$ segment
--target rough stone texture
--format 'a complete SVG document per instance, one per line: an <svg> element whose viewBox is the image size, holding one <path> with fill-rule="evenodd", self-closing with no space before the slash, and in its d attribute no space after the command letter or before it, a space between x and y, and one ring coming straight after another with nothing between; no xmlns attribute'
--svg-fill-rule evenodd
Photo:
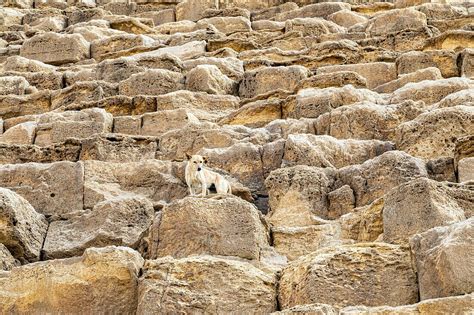
<svg viewBox="0 0 474 315"><path fill-rule="evenodd" d="M155 69L151 70L148 70L142 73L134 74L124 81L120 82L119 89L120 94L131 96L136 95L149 95L164 94L178 90L183 89L184 85L184 77L179 73L161 69Z"/></svg>
<svg viewBox="0 0 474 315"><path fill-rule="evenodd" d="M282 272L278 297L281 307L285 309L293 306L318 302L341 307L360 304L370 306L388 305L395 306L414 303L418 298L416 275L411 265L409 252L400 247L392 245L372 243L363 243L356 245L345 245L319 250L303 257L289 264Z"/></svg>
<svg viewBox="0 0 474 315"><path fill-rule="evenodd" d="M306 68L299 66L292 66L290 67L274 67L264 68L253 71L246 72L243 80L240 84L239 91L240 96L246 98L250 98L270 91L279 89L292 90L301 80L306 78L309 75Z"/></svg>
<svg viewBox="0 0 474 315"><path fill-rule="evenodd" d="M56 65L60 65L68 63L81 61L90 57L90 45L80 34L67 34L61 35L52 32L48 33L37 35L29 39L22 45L21 52L21 56L27 58L37 60L49 64Z"/></svg>
<svg viewBox="0 0 474 315"><path fill-rule="evenodd" d="M472 260L469 258L474 248L474 217L473 218L444 227L437 227L411 237L410 244L413 252L418 273L418 279L420 290L420 300L472 293L474 287L473 276L474 268Z"/></svg>
<svg viewBox="0 0 474 315"><path fill-rule="evenodd" d="M221 312L228 313L238 309L242 312L255 312L268 313L276 310L276 280L274 275L266 273L246 262L240 262L232 260L227 260L210 256L195 256L181 259L172 259L168 257L147 261L144 267L144 272L139 284L139 298L137 314L188 312L210 312L214 313ZM219 282L226 278L225 283Z"/></svg>
<svg viewBox="0 0 474 315"><path fill-rule="evenodd" d="M458 138L469 135L474 133L474 111L472 107L463 105L438 109L419 115L416 119L399 125L396 132L396 142L397 148L415 156L426 159L436 158L445 156L450 157L454 156L455 141Z"/></svg>
<svg viewBox="0 0 474 315"><path fill-rule="evenodd" d="M401 185L390 191L385 197L385 203L383 212L384 232L383 239L387 242L406 242L410 236L427 230L433 227L445 225L460 221L474 214L474 191L461 185L448 185L424 178L420 178Z"/></svg>
<svg viewBox="0 0 474 315"><path fill-rule="evenodd" d="M43 249L45 258L50 259L55 259L81 255L88 247L102 247L111 245L122 246L126 246L137 249L139 244L152 222L154 212L152 202L143 197L125 196L119 196L96 204L91 211L78 214L67 220L54 221L50 224Z"/></svg>
<svg viewBox="0 0 474 315"><path fill-rule="evenodd" d="M7 188L12 190L27 200L33 207L38 212L48 216L56 215L60 216L69 213L83 209L84 167L82 163L75 163L63 161L59 162L46 164L33 163L0 165L0 186Z"/></svg>
<svg viewBox="0 0 474 315"><path fill-rule="evenodd" d="M0 243L3 243L14 257L22 262L39 260L40 251L45 237L48 225L43 215L39 214L35 210L23 197L8 189L0 188L0 220L2 227L0 234Z"/></svg>
<svg viewBox="0 0 474 315"><path fill-rule="evenodd" d="M236 85L233 80L232 80L222 73L217 66L213 65L198 65L186 74L186 88L191 91L200 91L205 92L211 94L232 94L235 89Z"/></svg>
<svg viewBox="0 0 474 315"><path fill-rule="evenodd" d="M137 283L139 271L143 264L143 258L136 252L126 247L107 247L99 249L93 248L87 249L81 257L43 262L39 262L16 268L0 278L1 292L0 290L1 311L6 313L13 312L24 313L40 311L50 313L111 312L121 312L126 313L135 312L137 305Z"/></svg>
<svg viewBox="0 0 474 315"><path fill-rule="evenodd" d="M157 226L151 229L151 247L150 258L169 256L177 258L182 258L193 255L204 255L235 256L247 259L259 260L262 249L268 247L268 234L258 211L254 206L245 201L235 197L224 197L220 199L203 199L191 197L171 203L162 210ZM181 226L177 230L176 226Z"/></svg>
<svg viewBox="0 0 474 315"><path fill-rule="evenodd" d="M19 262L15 259L4 245L0 243L0 271L3 270L8 271L19 264Z"/></svg>

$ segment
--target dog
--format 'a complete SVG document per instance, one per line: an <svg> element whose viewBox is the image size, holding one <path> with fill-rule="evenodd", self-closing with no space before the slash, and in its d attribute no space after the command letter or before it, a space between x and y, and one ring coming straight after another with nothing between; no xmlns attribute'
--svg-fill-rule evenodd
<svg viewBox="0 0 474 315"><path fill-rule="evenodd" d="M189 189L191 197L199 194L195 193L195 188L199 188L199 184L201 187L201 196L206 196L209 192L209 188L214 184L217 194L232 194L230 183L221 175L204 167L207 162L207 158L199 155L191 155L186 154L188 161L185 170L185 179Z"/></svg>

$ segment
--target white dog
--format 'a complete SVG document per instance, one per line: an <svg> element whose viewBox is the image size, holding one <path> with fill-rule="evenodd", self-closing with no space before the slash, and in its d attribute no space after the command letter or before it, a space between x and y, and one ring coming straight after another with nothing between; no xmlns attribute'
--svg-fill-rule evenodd
<svg viewBox="0 0 474 315"><path fill-rule="evenodd" d="M188 161L185 170L185 179L188 186L189 190L191 196L197 195L195 192L195 188L199 188L199 184L201 187L201 196L206 196L208 193L208 189L214 184L215 187L218 194L231 194L231 187L229 182L221 175L205 168L203 164L207 163L207 159L199 155L190 156L186 154Z"/></svg>

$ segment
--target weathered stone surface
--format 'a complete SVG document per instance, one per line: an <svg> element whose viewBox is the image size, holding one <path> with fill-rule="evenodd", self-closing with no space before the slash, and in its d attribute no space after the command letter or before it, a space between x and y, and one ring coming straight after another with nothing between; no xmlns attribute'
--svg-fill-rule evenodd
<svg viewBox="0 0 474 315"><path fill-rule="evenodd" d="M444 227L437 227L416 235L411 238L410 243L415 259L416 266L418 273L418 279L420 290L420 296L421 300L465 294L472 292L474 287L473 276L474 268L472 260L469 258L474 248L474 217L467 220Z"/></svg>
<svg viewBox="0 0 474 315"><path fill-rule="evenodd" d="M3 271L8 271L19 264L19 262L15 259L4 245L0 243L0 271L5 270Z"/></svg>
<svg viewBox="0 0 474 315"><path fill-rule="evenodd" d="M419 29L427 26L426 15L412 8L406 9L399 9L391 10L387 12L380 13L376 15L367 23L366 32L373 36L384 35L389 33L398 32L407 29Z"/></svg>
<svg viewBox="0 0 474 315"><path fill-rule="evenodd" d="M339 65L322 67L317 69L317 74L321 74L330 73L341 71L349 71L357 73L363 77L367 80L367 86L370 90L380 85L396 79L397 77L397 73L396 68L394 63L388 63L378 62L376 63L372 63L349 65Z"/></svg>
<svg viewBox="0 0 474 315"><path fill-rule="evenodd" d="M74 140L70 140L63 143L51 145L52 146L43 147L32 145L4 144L0 144L0 164L13 164L33 162L48 163L59 161L78 161L81 150L81 144Z"/></svg>
<svg viewBox="0 0 474 315"><path fill-rule="evenodd" d="M154 69L152 70L148 70L142 73L134 74L119 84L119 90L120 94L131 96L138 95L155 95L164 94L178 90L184 89L184 78L182 74L162 69Z"/></svg>
<svg viewBox="0 0 474 315"><path fill-rule="evenodd" d="M37 122L24 122L26 123L21 123L14 126L5 131L0 137L0 142L10 144L33 144L36 132Z"/></svg>
<svg viewBox="0 0 474 315"><path fill-rule="evenodd" d="M474 49L470 48L467 48L461 52L461 57L460 55L461 60L460 71L461 76L465 77L472 78L474 77Z"/></svg>
<svg viewBox="0 0 474 315"><path fill-rule="evenodd" d="M467 158L461 159L458 163L458 182L462 183L467 182L474 181L474 171L473 173L474 167L474 157L469 157Z"/></svg>
<svg viewBox="0 0 474 315"><path fill-rule="evenodd" d="M114 85L98 81L100 82L78 82L73 84L73 85L61 90L55 91L51 94L51 103L52 109L64 108L65 107L83 102L98 101L104 98L117 94L117 89Z"/></svg>
<svg viewBox="0 0 474 315"><path fill-rule="evenodd" d="M415 304L395 307L386 306L376 307L370 307L360 306L343 308L338 314L351 315L366 313L377 315L381 315L389 313L400 314L410 314L414 313L422 315L426 315L433 314L438 312L443 313L457 313L461 314L470 312L474 306L474 299L473 294L468 294L464 295L442 298L425 300Z"/></svg>
<svg viewBox="0 0 474 315"><path fill-rule="evenodd" d="M408 83L424 81L425 80L438 80L442 79L441 71L437 68L431 67L429 68L421 69L409 74L400 75L398 79L394 80L378 86L375 91L379 93L391 93L402 87Z"/></svg>
<svg viewBox="0 0 474 315"><path fill-rule="evenodd" d="M295 18L318 17L325 18L334 13L346 9L350 9L349 5L345 3L318 3L314 4L311 4L294 10L278 13L275 18L278 21L283 21Z"/></svg>
<svg viewBox="0 0 474 315"><path fill-rule="evenodd" d="M385 201L383 213L384 231L383 237L384 241L392 243L406 243L409 237L415 234L423 232L434 227L445 225L464 220L474 214L474 191L468 187L458 186L455 185L451 187L446 184L424 178L420 178L401 185L393 189L384 197Z"/></svg>
<svg viewBox="0 0 474 315"><path fill-rule="evenodd" d="M138 46L152 46L156 42L151 38L144 35L122 34L108 37L103 39L96 40L91 43L91 57L97 60L101 60L105 59L113 53L120 51L129 49Z"/></svg>
<svg viewBox="0 0 474 315"><path fill-rule="evenodd" d="M199 122L196 117L184 109L176 109L174 110L164 110L152 113L147 113L142 116L141 123L140 134L144 135L153 136L159 136L167 132L172 130L179 129L185 126L189 123L194 123Z"/></svg>
<svg viewBox="0 0 474 315"><path fill-rule="evenodd" d="M172 259L168 257L147 261L144 267L144 273L139 283L138 314L158 313L193 312L231 312L237 309L242 312L255 312L268 313L276 310L276 280L274 276L266 273L246 262L240 262L232 260L227 260L210 256L196 256L182 259ZM222 279L226 279L225 285L218 285Z"/></svg>
<svg viewBox="0 0 474 315"><path fill-rule="evenodd" d="M158 222L154 223L150 237L151 245L150 258L154 259L158 257L171 256L178 258L182 258L193 255L204 255L235 256L247 259L259 260L263 249L269 246L268 240L269 236L260 214L254 206L247 202L236 197L224 197L217 199L186 198L182 200L173 202L162 210ZM233 240L229 239L230 234ZM176 226L181 226L177 230Z"/></svg>
<svg viewBox="0 0 474 315"><path fill-rule="evenodd" d="M370 203L383 195L393 188L403 183L419 177L428 177L425 163L421 160L401 151L390 151L365 162L359 165L348 166L340 169L337 174L337 186L341 186L345 184L349 185L354 192L356 201L356 206L362 206Z"/></svg>
<svg viewBox="0 0 474 315"><path fill-rule="evenodd" d="M279 290L279 300L281 307L285 309L293 306L318 302L341 307L360 304L370 306L389 305L394 306L408 304L416 302L418 297L418 291L415 271L412 269L409 252L400 247L394 245L371 243L363 243L356 245L344 245L331 248L324 248L301 258L291 263L283 270Z"/></svg>
<svg viewBox="0 0 474 315"><path fill-rule="evenodd" d="M270 173L264 182L269 194L269 205L271 210L269 214L269 222L275 226L282 226L286 227L311 225L319 221L314 216L327 217L328 206L327 195L334 180L331 170L305 166L296 166L276 170Z"/></svg>
<svg viewBox="0 0 474 315"><path fill-rule="evenodd" d="M86 59L90 57L90 45L80 34L64 34L62 35L51 32L43 34L37 35L29 39L22 45L21 52L21 56L31 59L38 60L47 64L58 65L77 62Z"/></svg>
<svg viewBox="0 0 474 315"><path fill-rule="evenodd" d="M451 107L438 109L419 115L416 119L399 125L396 132L396 142L397 148L415 156L425 159L431 159L445 156L450 157L454 157L454 151L456 138L473 134L474 130L474 112L472 107L468 106L455 106Z"/></svg>
<svg viewBox="0 0 474 315"><path fill-rule="evenodd" d="M341 26L348 28L357 24L367 22L368 19L362 15L352 11L348 10L342 10L334 13L328 16L327 19Z"/></svg>
<svg viewBox="0 0 474 315"><path fill-rule="evenodd" d="M405 74L429 67L437 67L445 78L459 76L459 71L457 65L457 56L454 51L446 50L433 50L431 51L411 51L401 54L396 60L398 74Z"/></svg>
<svg viewBox="0 0 474 315"><path fill-rule="evenodd" d="M246 32L251 30L251 25L250 21L246 18L242 17L210 17L212 18L201 19L196 25L197 29L198 28L206 27L206 25L212 25L219 31L227 35L237 32Z"/></svg>
<svg viewBox="0 0 474 315"><path fill-rule="evenodd" d="M4 275L0 280L1 292L0 290L1 311L25 313L42 311L50 313L111 312L122 312L126 313L135 312L137 305L137 284L139 271L143 264L143 258L136 252L126 247L107 247L98 249L94 248L87 249L82 257L72 258L65 260L56 260L44 262L39 262L16 268Z"/></svg>
<svg viewBox="0 0 474 315"><path fill-rule="evenodd" d="M186 89L193 91L200 91L205 92L211 94L233 94L236 89L236 85L235 82L221 72L217 66L213 65L199 65L187 73L186 78Z"/></svg>
<svg viewBox="0 0 474 315"><path fill-rule="evenodd" d="M363 89L357 89L350 85L347 85L343 87L332 87L321 89L306 89L300 90L296 96L296 100L293 105L291 103L284 109L289 118L300 118L304 117L309 118L315 118L327 112L331 112L335 108L346 105L349 105L365 101L376 103L380 100L380 96L376 93Z"/></svg>
<svg viewBox="0 0 474 315"><path fill-rule="evenodd" d="M294 260L301 256L309 254L324 247L335 246L341 244L340 235L340 227L336 224L323 224L319 225L313 225L301 227L276 227L272 228L272 233L273 245L277 251L279 253L286 256L290 260Z"/></svg>
<svg viewBox="0 0 474 315"><path fill-rule="evenodd" d="M163 201L169 202L175 199L182 198L187 195L187 188L183 182L176 177L176 170L177 166L169 162L153 160L126 163L114 162L116 163L89 160L84 162L84 209L91 209L98 203L111 198L129 194L136 195L140 195L148 198L155 202Z"/></svg>
<svg viewBox="0 0 474 315"><path fill-rule="evenodd" d="M196 21L204 17L204 11L207 9L218 9L218 2L214 0L184 0L179 3L176 7L176 20L178 21L185 20Z"/></svg>
<svg viewBox="0 0 474 315"><path fill-rule="evenodd" d="M3 119L27 115L43 113L50 110L51 106L50 91L42 91L40 92L23 96L13 96L15 95L0 96L0 114Z"/></svg>
<svg viewBox="0 0 474 315"><path fill-rule="evenodd" d="M96 134L112 131L112 126L113 120L112 115L108 113L103 109L94 108L80 111L52 112L40 116L37 123L38 125L35 140L35 144L44 146L56 143L63 142L69 138L87 138Z"/></svg>
<svg viewBox="0 0 474 315"><path fill-rule="evenodd" d="M270 91L279 89L290 90L294 89L300 81L308 76L308 71L304 67L298 66L292 66L288 67L269 67L246 72L243 80L240 84L239 90L239 94L241 97L250 98Z"/></svg>
<svg viewBox="0 0 474 315"><path fill-rule="evenodd" d="M349 84L355 87L362 88L367 88L367 81L364 77L357 73L352 71L337 71L335 72L319 74L312 76L300 82L297 88L297 90L309 88L317 88L338 87L342 87Z"/></svg>
<svg viewBox="0 0 474 315"><path fill-rule="evenodd" d="M40 253L48 226L47 222L43 215L37 213L33 207L23 197L8 189L0 188L0 222L2 222L2 230L0 233L0 241L9 251L15 258L23 262L30 262L39 260ZM9 266L11 262L6 261Z"/></svg>
<svg viewBox="0 0 474 315"><path fill-rule="evenodd" d="M91 211L80 213L66 220L55 221L50 224L43 249L44 253L46 259L55 259L82 255L85 250L90 247L103 247L111 245L122 246L126 246L137 249L139 244L152 222L154 212L152 202L145 198L125 195L106 200L95 205Z"/></svg>
<svg viewBox="0 0 474 315"><path fill-rule="evenodd" d="M46 164L31 163L11 165L0 165L0 186L10 189L26 199L34 208L38 212L47 216L54 215L60 215L79 210L82 210L83 198L83 173L84 171L82 163L61 162Z"/></svg>
<svg viewBox="0 0 474 315"><path fill-rule="evenodd" d="M24 78L20 76L9 76L7 77L0 77L0 95L6 95L10 94L19 95L29 94L32 92L36 92L29 85L28 81Z"/></svg>
<svg viewBox="0 0 474 315"><path fill-rule="evenodd" d="M369 205L356 208L351 210L351 212L340 217L339 222L341 226L341 239L351 239L357 242L371 242L378 241L380 238L384 228L383 221L384 198L378 198Z"/></svg>
<svg viewBox="0 0 474 315"><path fill-rule="evenodd" d="M318 167L328 167L339 168L354 164L360 164L367 160L374 158L376 156L393 149L392 143L373 140L339 140L329 136L319 136L303 134L288 135L285 147L285 152L283 158L284 164L288 166L301 165L306 165Z"/></svg>

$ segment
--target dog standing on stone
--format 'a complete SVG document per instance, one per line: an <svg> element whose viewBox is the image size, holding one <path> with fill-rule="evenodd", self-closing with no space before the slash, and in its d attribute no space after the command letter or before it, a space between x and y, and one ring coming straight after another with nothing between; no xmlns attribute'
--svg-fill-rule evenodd
<svg viewBox="0 0 474 315"><path fill-rule="evenodd" d="M195 188L201 189L201 196L205 196L209 193L209 188L214 184L217 194L232 194L230 183L221 175L205 168L205 164L207 163L207 159L203 156L197 155L189 156L191 155L186 154L188 161L185 170L185 179L188 186L189 190L191 196L198 195L195 192Z"/></svg>

